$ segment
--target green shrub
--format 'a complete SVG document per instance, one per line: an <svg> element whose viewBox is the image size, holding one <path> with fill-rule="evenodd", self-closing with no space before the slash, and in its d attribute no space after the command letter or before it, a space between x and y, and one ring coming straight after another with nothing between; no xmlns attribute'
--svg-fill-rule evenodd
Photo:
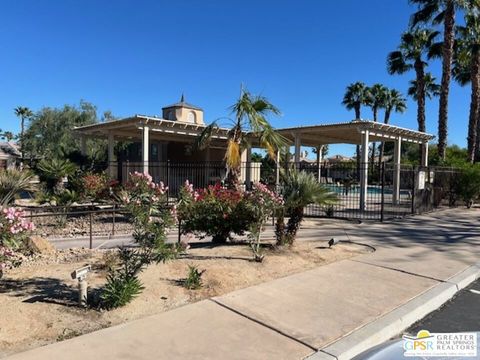
<svg viewBox="0 0 480 360"><path fill-rule="evenodd" d="M113 274L107 276L107 283L101 296L102 303L102 307L108 310L124 306L129 303L142 292L144 288L138 277L125 277L120 274Z"/></svg>
<svg viewBox="0 0 480 360"><path fill-rule="evenodd" d="M188 289L193 290L200 289L203 285L202 280L202 276L205 271L206 270L199 271L197 267L193 265L189 265L189 270L188 275L184 282L184 287Z"/></svg>
<svg viewBox="0 0 480 360"><path fill-rule="evenodd" d="M460 173L458 180L456 183L456 192L464 202L469 209L473 204L480 196L480 167L477 165L465 167Z"/></svg>
<svg viewBox="0 0 480 360"><path fill-rule="evenodd" d="M138 275L143 269L148 260L141 251L134 249L120 248L118 254L120 265L118 268L109 270L109 274L107 276L107 282L100 296L102 307L108 310L124 306L130 302L142 292L144 288L138 277Z"/></svg>
<svg viewBox="0 0 480 360"><path fill-rule="evenodd" d="M232 233L243 235L248 229L254 218L243 191L232 189L227 189L219 184L203 189L194 190L192 185L187 182L181 190L180 195L180 201L178 207L178 214L182 221L182 232L186 234L191 233L201 236L212 236L213 242L224 243L229 239Z"/></svg>

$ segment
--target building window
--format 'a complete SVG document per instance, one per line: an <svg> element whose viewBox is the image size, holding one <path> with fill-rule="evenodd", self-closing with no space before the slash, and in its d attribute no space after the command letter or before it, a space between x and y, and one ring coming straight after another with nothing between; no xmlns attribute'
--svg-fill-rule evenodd
<svg viewBox="0 0 480 360"><path fill-rule="evenodd" d="M175 118L175 114L173 110L171 110L167 112L167 120L174 120L172 121L176 120Z"/></svg>
<svg viewBox="0 0 480 360"><path fill-rule="evenodd" d="M191 123L195 123L196 117L195 113L192 111L191 110L188 114L187 118L187 122Z"/></svg>

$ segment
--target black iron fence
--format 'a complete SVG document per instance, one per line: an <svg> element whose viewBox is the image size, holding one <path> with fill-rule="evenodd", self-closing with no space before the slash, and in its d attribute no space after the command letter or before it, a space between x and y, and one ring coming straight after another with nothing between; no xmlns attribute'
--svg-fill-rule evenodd
<svg viewBox="0 0 480 360"><path fill-rule="evenodd" d="M400 217L410 214L423 213L444 206L453 206L457 198L455 187L459 170L454 168L424 167L402 165L397 169L394 164L367 163L359 165L355 162L319 163L314 162L286 163L278 164L264 161L262 162L242 163L240 167L240 179L245 188L249 188L252 182L260 181L268 185L273 189L281 190L281 177L285 170L293 168L313 174L327 188L338 195L338 203L330 206L309 205L305 210L305 215L312 217L328 217L381 220ZM168 162L149 162L148 171L155 182L163 182L169 187L169 199L175 199L182 185L187 180L197 188L202 188L225 180L227 172L224 162L201 162L179 163L167 161ZM119 180L126 183L131 172L144 172L144 163L117 162L111 165ZM361 174L366 172L368 181L362 198Z"/></svg>

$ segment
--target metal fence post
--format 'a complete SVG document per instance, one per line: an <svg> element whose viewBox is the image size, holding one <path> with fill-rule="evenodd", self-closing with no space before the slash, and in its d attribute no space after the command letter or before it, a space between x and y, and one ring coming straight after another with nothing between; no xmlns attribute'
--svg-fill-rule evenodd
<svg viewBox="0 0 480 360"><path fill-rule="evenodd" d="M113 203L112 219L112 236L116 235L115 234L115 217L116 213L115 211L116 209L116 205L114 204Z"/></svg>
<svg viewBox="0 0 480 360"><path fill-rule="evenodd" d="M93 241L92 230L92 226L93 216L92 209L90 209L89 216L89 248L92 249L93 249Z"/></svg>
<svg viewBox="0 0 480 360"><path fill-rule="evenodd" d="M385 164L386 163L382 162L380 167L381 175L380 173L381 181L381 208L380 221L383 222L384 220L384 213L385 199L384 195L385 179Z"/></svg>
<svg viewBox="0 0 480 360"><path fill-rule="evenodd" d="M416 176L416 171L415 167L412 167L412 187L411 206L411 214L415 214L415 196L416 188L415 184L417 175Z"/></svg>

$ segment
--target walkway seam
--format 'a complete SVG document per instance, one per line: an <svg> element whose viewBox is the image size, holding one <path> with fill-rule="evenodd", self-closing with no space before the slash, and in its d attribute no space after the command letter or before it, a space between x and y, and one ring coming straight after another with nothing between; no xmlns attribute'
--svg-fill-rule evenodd
<svg viewBox="0 0 480 360"><path fill-rule="evenodd" d="M364 261L358 260L352 258L348 260L372 266L390 270L395 271L409 275L410 275L427 279L436 281L442 283L448 282L448 281L432 277L419 274L418 274L404 270L394 268L383 265L380 265Z"/></svg>
<svg viewBox="0 0 480 360"><path fill-rule="evenodd" d="M218 305L232 312L249 320L269 329L302 345L307 347L315 352L319 351L319 349L309 344L290 335L274 327L256 319L241 312L231 307L220 302L213 298L207 299L213 302Z"/></svg>

